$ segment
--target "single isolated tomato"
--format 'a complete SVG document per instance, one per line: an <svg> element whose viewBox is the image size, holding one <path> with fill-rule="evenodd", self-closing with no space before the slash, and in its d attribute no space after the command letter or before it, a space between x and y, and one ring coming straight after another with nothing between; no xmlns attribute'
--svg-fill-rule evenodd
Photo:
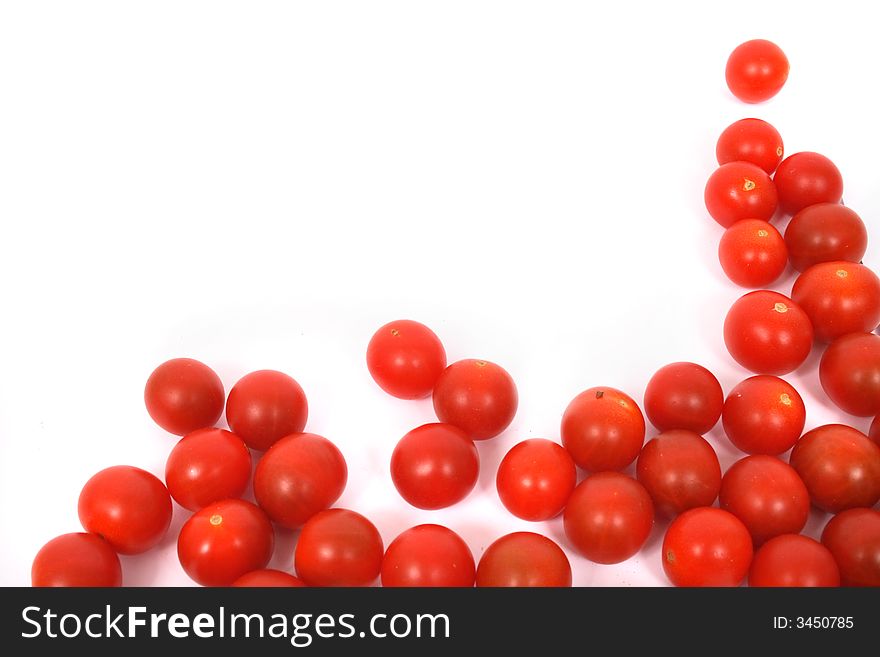
<svg viewBox="0 0 880 657"><path fill-rule="evenodd" d="M387 393L401 399L419 399L431 395L436 382L447 365L446 352L440 340L432 330L423 324L412 320L397 320L384 325L373 336L368 345L366 358L369 372L376 383Z"/></svg>
<svg viewBox="0 0 880 657"><path fill-rule="evenodd" d="M254 475L254 494L258 504L274 522L290 529L297 529L316 513L330 507L341 495L347 483L347 465L341 452L332 442L323 437L308 433L297 433L285 437L275 442L258 462Z"/></svg>
<svg viewBox="0 0 880 657"><path fill-rule="evenodd" d="M242 438L250 448L263 452L282 437L303 431L308 417L308 404L303 388L291 377L275 370L260 370L245 375L233 387L226 402L226 417L231 430Z"/></svg>
<svg viewBox="0 0 880 657"><path fill-rule="evenodd" d="M714 427L720 417L724 399L723 391L716 377L706 368L694 363L686 362L678 362L664 366L653 375L647 385L644 397L644 409L649 420L659 430L683 429L702 434L706 433Z"/></svg>
<svg viewBox="0 0 880 657"><path fill-rule="evenodd" d="M379 577L384 551L383 541L377 529L366 517L353 511L340 508L333 508L318 513L308 520L303 527L295 548L295 569L300 578L309 586L332 587L370 586Z"/></svg>
<svg viewBox="0 0 880 657"><path fill-rule="evenodd" d="M789 62L783 51L773 42L762 39L753 39L745 42L736 47L728 58L725 75L729 89L739 100L749 103L756 103L768 100L777 94L786 82L789 72Z"/></svg>
<svg viewBox="0 0 880 657"><path fill-rule="evenodd" d="M496 486L501 501L512 514L525 520L534 521L547 520L561 514L576 484L577 474L575 464L568 452L560 444L544 439L531 439L516 444L503 458L497 471Z"/></svg>
<svg viewBox="0 0 880 657"><path fill-rule="evenodd" d="M439 421L454 425L465 431L472 440L483 440L493 438L505 430L513 420L518 406L518 394L513 379L502 367L485 360L465 359L452 364L445 369L436 382L433 393L433 405Z"/></svg>
<svg viewBox="0 0 880 657"><path fill-rule="evenodd" d="M725 344L730 354L741 366L758 374L781 375L794 371L805 361L811 350L813 342L813 330L808 316L797 304L784 295L768 290L760 290L745 294L732 305L725 319L723 332Z"/></svg>
<svg viewBox="0 0 880 657"><path fill-rule="evenodd" d="M159 543L165 535L171 522L172 512L171 498L164 484L149 472L130 466L113 466L99 472L89 479L81 491L78 502L78 515L83 528L106 539L116 552L129 555L145 552Z"/></svg>
<svg viewBox="0 0 880 657"><path fill-rule="evenodd" d="M68 533L57 537L45 544L36 555L32 565L31 575L32 587L118 587L122 585L122 573L120 561L116 553L107 541L101 537L91 533Z"/></svg>
<svg viewBox="0 0 880 657"><path fill-rule="evenodd" d="M515 532L501 537L491 544L485 551L478 564L476 576L476 587L571 587L572 575L569 560L561 548L550 539L542 535L530 532Z"/></svg>
<svg viewBox="0 0 880 657"><path fill-rule="evenodd" d="M646 429L644 418L636 402L622 391L608 387L598 387L589 389L579 394L570 402L563 415L561 427L562 444L569 452L577 465L588 471L621 470L629 465L638 455L644 442Z"/></svg>
<svg viewBox="0 0 880 657"><path fill-rule="evenodd" d="M796 213L786 228L784 238L787 246L789 258L793 267L799 271L803 271L818 263L835 261L860 262L865 254L867 247L867 230L860 217L851 209L838 203L819 203L807 207Z"/></svg>
<svg viewBox="0 0 880 657"><path fill-rule="evenodd" d="M722 413L722 425L727 436L734 446L749 454L779 455L791 449L803 432L806 416L806 410L803 400L795 388L781 378L767 375L758 375L749 378L736 385L726 399Z"/></svg>
<svg viewBox="0 0 880 657"><path fill-rule="evenodd" d="M719 165L737 161L749 162L759 167L769 174L773 173L781 161L784 153L783 141L779 132L770 124L760 119L754 118L746 118L737 121L727 127L721 134L716 145L716 157Z"/></svg>
<svg viewBox="0 0 880 657"><path fill-rule="evenodd" d="M381 582L383 587L473 587L475 582L475 562L469 547L459 535L450 529L436 524L423 524L408 529L395 538L386 550L381 569Z"/></svg>
<svg viewBox="0 0 880 657"><path fill-rule="evenodd" d="M262 569L252 571L241 576L232 583L233 587L267 588L276 587L305 587L305 584L298 578L292 575L282 571L271 569Z"/></svg>
<svg viewBox="0 0 880 657"><path fill-rule="evenodd" d="M726 228L741 220L748 219L771 220L777 207L777 191L769 175L760 167L748 162L732 162L722 165L712 173L706 184L704 192L704 200L708 213L721 225Z"/></svg>
<svg viewBox="0 0 880 657"><path fill-rule="evenodd" d="M780 163L773 179L778 193L779 206L785 213L793 215L810 206L821 203L840 203L843 192L843 181L839 170L829 158L814 152L800 152L789 156Z"/></svg>
<svg viewBox="0 0 880 657"><path fill-rule="evenodd" d="M820 361L819 370L820 381L823 389L831 401L844 411L853 415L865 417L880 414L880 336L872 333L856 333L843 336L834 341L825 351Z"/></svg>
<svg viewBox="0 0 880 657"><path fill-rule="evenodd" d="M755 219L745 219L735 223L724 232L720 241L718 253L721 266L728 278L737 285L748 288L764 288L776 281L783 273L788 263L788 257L786 243L777 229L767 222Z"/></svg>
<svg viewBox="0 0 880 657"><path fill-rule="evenodd" d="M822 542L831 552L840 570L841 582L844 586L880 587L880 511L867 508L855 508L840 512L830 520L823 531L821 538Z"/></svg>
<svg viewBox="0 0 880 657"><path fill-rule="evenodd" d="M173 434L184 435L199 429L213 426L219 419L223 411L225 394L221 380L215 372L206 365L196 360L187 358L176 358L163 363L153 371L146 383L144 395L145 404L150 416L160 427Z"/></svg>
<svg viewBox="0 0 880 657"><path fill-rule="evenodd" d="M809 537L796 534L783 534L770 539L755 552L749 574L749 587L840 587L840 573L832 553L819 542Z"/></svg>

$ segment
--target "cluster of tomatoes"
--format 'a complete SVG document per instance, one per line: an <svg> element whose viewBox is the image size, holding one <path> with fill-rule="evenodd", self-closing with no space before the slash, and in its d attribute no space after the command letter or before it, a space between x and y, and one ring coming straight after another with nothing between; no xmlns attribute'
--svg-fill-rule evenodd
<svg viewBox="0 0 880 657"><path fill-rule="evenodd" d="M748 293L733 304L725 322L724 339L731 356L753 374L725 395L715 375L700 365L683 362L663 366L649 381L643 399L644 414L660 434L646 442L646 420L636 400L614 387L593 387L575 396L563 413L559 442L534 438L515 445L503 458L495 475L499 499L512 515L533 522L562 516L565 535L573 550L594 563L613 564L630 558L645 545L657 517L670 520L662 546L663 569L672 583L682 586L799 586L880 585L880 512L872 508L880 498L880 422L875 421L869 437L846 425L825 425L804 433L806 410L797 389L780 377L803 365L816 340L829 343L819 366L821 382L831 401L849 414L880 415L880 338L872 332L880 322L880 279L859 262L866 251L867 231L857 214L841 204L842 178L831 160L812 152L785 157L780 133L760 119L743 119L726 128L717 143L718 168L705 187L708 213L726 228L718 250L722 267L733 282L752 289L770 287L790 264L801 272L789 297L767 289ZM121 585L119 554L137 554L153 548L169 530L173 500L193 513L178 534L178 554L182 568L199 584L253 586L361 586L380 580L386 586L570 586L569 558L553 540L535 532L516 532L497 539L476 562L464 539L449 528L429 523L405 530L385 548L378 529L362 514L333 506L345 488L348 468L341 452L326 438L304 431L308 415L307 397L294 379L278 371L253 371L235 384L227 397L218 375L197 360L175 359L158 366L147 382L144 401L151 416L164 430L183 436L168 456L164 482L142 470L122 465L98 472L85 484L79 499L79 517L86 532L62 535L41 548L32 566L33 585ZM390 456L391 479L403 500L428 511L457 504L474 489L481 468L477 443L499 436L514 419L519 401L513 378L500 366L482 359L448 363L444 346L435 333L421 323L401 319L379 328L368 344L366 359L372 377L385 392L402 399L432 398L438 422L417 427L402 437ZM789 69L784 53L769 41L748 41L729 58L726 81L735 95L748 102L763 101L781 90ZM300 531L292 560L296 575L266 568L274 550L273 524ZM728 440L746 455L723 474L714 448L704 437L720 420ZM812 505L834 514L818 541L802 535ZM783 237L771 223L778 210L793 216ZM242 500L252 474L255 504ZM214 427L225 410L229 431ZM263 453L253 470L252 452ZM579 484L577 467L589 473ZM622 473L635 463L635 477Z"/></svg>

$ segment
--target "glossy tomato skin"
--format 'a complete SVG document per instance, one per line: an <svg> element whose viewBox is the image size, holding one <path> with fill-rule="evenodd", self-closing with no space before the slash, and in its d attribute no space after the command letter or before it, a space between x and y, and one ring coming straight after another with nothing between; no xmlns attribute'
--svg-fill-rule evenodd
<svg viewBox="0 0 880 657"><path fill-rule="evenodd" d="M588 471L621 470L629 465L638 455L644 442L646 429L643 415L636 402L622 391L608 387L597 387L585 390L573 399L564 412L561 427L562 444L569 452L577 465Z"/></svg>
<svg viewBox="0 0 880 657"><path fill-rule="evenodd" d="M232 583L232 587L270 588L268 587L305 587L305 584L298 578L285 572L273 569L261 569L252 571L241 576Z"/></svg>
<svg viewBox="0 0 880 657"><path fill-rule="evenodd" d="M174 500L186 509L196 511L211 503L224 499L239 497L244 493L251 476L252 464L250 452L244 442L236 435L226 430L211 428L198 430L183 437L172 450L166 462L165 479L168 490Z"/></svg>
<svg viewBox="0 0 880 657"><path fill-rule="evenodd" d="M845 586L880 587L880 511L867 508L855 508L840 512L830 520L823 531L821 538L822 542L832 553L840 571L841 583Z"/></svg>
<svg viewBox="0 0 880 657"><path fill-rule="evenodd" d="M303 388L291 377L275 370L259 370L245 375L233 387L226 402L226 414L229 427L253 450L264 451L282 437L303 431L308 417L308 404Z"/></svg>
<svg viewBox="0 0 880 657"><path fill-rule="evenodd" d="M222 382L215 372L206 365L196 360L187 358L177 358L165 362L155 369L147 380L144 395L145 404L152 419L161 427L170 433L182 436L196 430L213 426L222 415L225 396Z"/></svg>
<svg viewBox="0 0 880 657"><path fill-rule="evenodd" d="M779 455L791 449L802 434L806 418L805 404L796 389L783 379L767 375L758 375L748 378L735 386L726 399L722 413L722 425L729 440L740 450L749 454Z"/></svg>
<svg viewBox="0 0 880 657"><path fill-rule="evenodd" d="M152 474L132 466L114 466L96 473L83 487L78 500L78 514L84 530L104 537L116 552L129 555L145 552L159 543L165 535L171 522L172 512L171 498L164 484Z"/></svg>
<svg viewBox="0 0 880 657"><path fill-rule="evenodd" d="M512 514L525 520L534 521L548 520L560 514L575 487L577 476L575 463L567 451L560 444L544 439L531 439L516 444L502 459L496 475L496 487L501 501Z"/></svg>
<svg viewBox="0 0 880 657"><path fill-rule="evenodd" d="M566 555L558 545L545 536L530 532L516 532L500 537L485 550L477 568L476 579L476 587L570 587L572 583L572 576L570 564Z"/></svg>
<svg viewBox="0 0 880 657"><path fill-rule="evenodd" d="M770 124L760 119L754 118L745 118L737 121L727 127L721 134L716 145L716 158L719 165L737 161L745 161L756 165L769 174L773 173L782 159L784 151L783 141L778 131Z"/></svg>
<svg viewBox="0 0 880 657"><path fill-rule="evenodd" d="M706 368L694 363L686 362L678 362L664 366L653 375L647 385L644 397L644 409L649 420L659 430L683 429L702 434L706 433L714 427L720 417L724 399L723 391L716 377Z"/></svg>
<svg viewBox="0 0 880 657"><path fill-rule="evenodd" d="M254 476L254 493L258 504L274 522L290 529L297 529L316 513L330 507L341 495L347 483L347 465L342 453L332 442L321 436L308 433L300 433L287 436L274 443L259 461Z"/></svg>
<svg viewBox="0 0 880 657"><path fill-rule="evenodd" d="M756 103L768 100L777 94L786 82L789 71L789 63L783 51L773 42L761 39L754 39L743 43L736 47L728 58L725 75L729 89L739 100L749 103Z"/></svg>
<svg viewBox="0 0 880 657"><path fill-rule="evenodd" d="M777 193L773 182L766 172L757 166L748 162L731 162L721 166L712 173L706 184L704 192L704 201L708 213L723 227L728 228L740 220L748 219L771 220L777 207Z"/></svg>
<svg viewBox="0 0 880 657"><path fill-rule="evenodd" d="M723 476L719 497L720 507L732 513L740 519L750 532L755 547L774 537L783 534L798 534L804 527L808 519L810 510L810 498L808 490L798 474L791 466L773 456L753 455L744 458L733 464Z"/></svg>
<svg viewBox="0 0 880 657"><path fill-rule="evenodd" d="M433 393L433 403L436 415L441 422L452 424L465 431L472 440L485 440L495 437L506 429L515 417L518 404L518 394L513 378L501 367L486 360L465 359L449 365L436 381Z"/></svg>
<svg viewBox="0 0 880 657"><path fill-rule="evenodd" d="M849 508L872 506L880 500L880 448L859 431L844 425L832 424L818 427L808 432L798 441L790 455L790 463L804 481L814 505L827 512L836 513Z"/></svg>
<svg viewBox="0 0 880 657"><path fill-rule="evenodd" d="M725 344L731 356L743 367L757 374L782 375L794 371L807 359L813 344L813 330L808 317L804 311L787 296L768 290L760 290L745 294L733 304L725 319L723 332Z"/></svg>
<svg viewBox="0 0 880 657"><path fill-rule="evenodd" d="M383 587L474 587L476 567L472 553L461 537L450 529L436 524L423 524L411 528L403 532L388 546L383 559L381 571L381 582Z"/></svg>
<svg viewBox="0 0 880 657"><path fill-rule="evenodd" d="M376 383L388 394L403 399L419 399L431 395L436 382L447 365L446 352L440 340L432 330L423 324L412 320L398 320L386 324L376 331L368 345L366 358L369 372Z"/></svg>
<svg viewBox="0 0 880 657"><path fill-rule="evenodd" d="M787 247L783 238L777 229L767 222L755 219L743 219L735 223L726 230L719 243L718 257L723 270L729 279L737 285L748 288L764 288L776 281L783 273L788 263Z"/></svg>
<svg viewBox="0 0 880 657"><path fill-rule="evenodd" d="M603 564L614 564L628 559L639 551L647 539L653 526L654 510L650 496L643 486L632 478L617 472L601 472L589 476L577 486L565 509L564 518L564 532L574 547L589 560Z"/></svg>
<svg viewBox="0 0 880 657"><path fill-rule="evenodd" d="M365 517L353 511L340 508L334 508L320 512L309 519L303 527L296 546L294 555L296 572L307 585L325 587L370 586L380 574L384 551L382 539L376 527Z"/></svg>
<svg viewBox="0 0 880 657"><path fill-rule="evenodd" d="M786 228L784 238L786 243L791 264L799 271L804 271L818 263L835 261L860 262L867 251L867 230L860 217L851 209L839 203L820 203L806 207L794 215Z"/></svg>
<svg viewBox="0 0 880 657"><path fill-rule="evenodd" d="M856 333L843 336L834 341L825 351L820 361L819 374L822 387L829 399L845 412L864 417L880 414L880 337L872 333Z"/></svg>
<svg viewBox="0 0 880 657"><path fill-rule="evenodd" d="M880 447L880 415L876 416L870 425L869 434L869 438L876 444Z"/></svg>
<svg viewBox="0 0 880 657"><path fill-rule="evenodd" d="M811 538L795 534L783 534L770 539L755 552L749 574L749 587L836 587L840 585L840 575L838 567L832 554L825 546Z"/></svg>
<svg viewBox="0 0 880 657"><path fill-rule="evenodd" d="M636 468L638 480L648 492L658 512L667 517L673 517L689 509L713 504L719 494L722 477L720 465L714 449L703 437L693 432L684 430L672 430L663 433L652 439L645 445L638 459Z"/></svg>
<svg viewBox="0 0 880 657"><path fill-rule="evenodd" d="M241 577L256 570L264 569L270 560L274 547L274 531L268 518L260 508L244 500L230 499L210 504L191 516L183 526L178 537L178 557L183 568L189 577L202 586L229 586Z"/></svg>
<svg viewBox="0 0 880 657"><path fill-rule="evenodd" d="M778 193L779 207L788 214L793 215L810 206L821 203L840 203L843 192L843 181L840 172L831 160L820 154L812 152L800 152L789 156L780 163L773 179Z"/></svg>
<svg viewBox="0 0 880 657"><path fill-rule="evenodd" d="M32 587L118 587L122 585L122 572L119 558L108 542L99 536L88 533L69 533L56 537L44 545L37 554L32 565L31 575Z"/></svg>
<svg viewBox="0 0 880 657"><path fill-rule="evenodd" d="M750 568L753 552L751 537L745 525L734 515L721 509L710 507L700 507L685 512L672 521L663 540L662 561L664 571L672 584L682 587L737 587L745 578Z"/></svg>

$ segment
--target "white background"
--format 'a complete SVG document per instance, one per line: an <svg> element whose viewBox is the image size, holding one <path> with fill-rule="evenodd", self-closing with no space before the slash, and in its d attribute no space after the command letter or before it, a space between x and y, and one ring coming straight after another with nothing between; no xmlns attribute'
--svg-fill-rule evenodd
<svg viewBox="0 0 880 657"><path fill-rule="evenodd" d="M349 463L350 481L339 505L362 511L376 523L388 544L403 528L423 522L444 523L464 535L477 559L492 540L515 529L544 532L567 548L577 585L664 585L659 555L660 524L639 556L616 566L594 565L568 550L559 520L533 525L510 516L499 503L493 483L497 464L510 445L529 437L557 438L561 411L578 391L597 384L620 387L641 402L645 382L658 367L673 360L695 360L715 371L726 391L748 374L731 361L720 338L724 313L741 291L725 280L715 257L721 229L704 213L702 188L714 165L714 142L725 125L749 115L767 119L781 131L788 153L812 149L831 156L845 175L845 200L875 231L880 203L876 23L857 2L619 3L551 2L114 2L5 2L0 5L0 396L0 584L28 585L32 558L43 543L60 533L79 530L75 499L89 475L112 464L134 464L160 475L175 438L153 425L142 404L143 385L152 368L170 357L192 356L216 368L227 388L251 369L275 368L293 375L307 391L311 409L308 428L337 442ZM517 419L505 434L479 446L483 467L478 487L465 502L444 511L420 512L399 499L387 473L391 449L404 432L433 418L430 402L403 402L382 394L363 364L367 340L378 325L402 316L426 322L443 338L451 360L474 356L499 362L515 376L521 399ZM724 64L733 46L755 36L776 40L791 60L790 80L775 100L754 107L738 103L724 85ZM176 507L172 529L157 551L123 559L125 584L191 584L176 560L175 535L188 514ZM790 378L808 403L808 427L840 418L865 431L869 423L829 409L817 384L817 353ZM281 532L273 566L290 569L294 535ZM737 457L719 427L709 435L725 467ZM877 265L880 240L874 240L865 261ZM816 514L807 529L814 536L825 518ZM778 289L790 291L790 271Z"/></svg>

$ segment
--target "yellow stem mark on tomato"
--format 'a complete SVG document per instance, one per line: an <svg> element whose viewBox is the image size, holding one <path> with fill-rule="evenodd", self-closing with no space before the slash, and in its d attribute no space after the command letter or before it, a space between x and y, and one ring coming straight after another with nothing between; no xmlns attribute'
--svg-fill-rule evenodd
<svg viewBox="0 0 880 657"><path fill-rule="evenodd" d="M399 336L400 333L398 329L394 328L390 330L391 334L391 335L395 337Z"/></svg>
<svg viewBox="0 0 880 657"><path fill-rule="evenodd" d="M209 520L210 524L214 526L218 526L222 523L223 519L221 515L219 514L215 514L211 516Z"/></svg>
<svg viewBox="0 0 880 657"><path fill-rule="evenodd" d="M790 406L792 405L792 401L790 396L786 393L782 393L779 398L780 401L783 405Z"/></svg>
<svg viewBox="0 0 880 657"><path fill-rule="evenodd" d="M673 551L669 549L666 553L666 560L669 562L674 562L675 560L675 555Z"/></svg>
<svg viewBox="0 0 880 657"><path fill-rule="evenodd" d="M783 148L781 145L777 147L776 152L777 156L780 157L783 155Z"/></svg>
<svg viewBox="0 0 880 657"><path fill-rule="evenodd" d="M836 271L836 275L840 278L845 278L848 276L848 272L843 269L839 269Z"/></svg>
<svg viewBox="0 0 880 657"><path fill-rule="evenodd" d="M488 362L484 360L476 360L475 363L476 366L481 368L487 366Z"/></svg>
<svg viewBox="0 0 880 657"><path fill-rule="evenodd" d="M756 185L756 183L752 180L746 178L745 180L744 178L743 189L745 191L751 191L755 189Z"/></svg>
<svg viewBox="0 0 880 657"><path fill-rule="evenodd" d="M780 313L784 313L788 311L788 306L784 303L780 302L776 302L774 306L775 311Z"/></svg>
<svg viewBox="0 0 880 657"><path fill-rule="evenodd" d="M757 233L758 237L762 237L760 238L766 237L769 235L768 231L767 231L763 229L759 229Z"/></svg>

